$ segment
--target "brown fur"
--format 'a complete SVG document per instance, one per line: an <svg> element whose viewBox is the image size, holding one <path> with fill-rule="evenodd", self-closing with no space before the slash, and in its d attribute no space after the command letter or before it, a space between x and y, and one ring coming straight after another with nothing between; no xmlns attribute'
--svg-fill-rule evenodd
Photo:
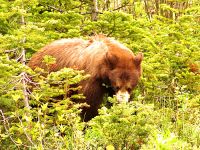
<svg viewBox="0 0 200 150"><path fill-rule="evenodd" d="M200 71L199 67L197 63L189 63L189 71L190 71L197 75L200 75Z"/></svg>
<svg viewBox="0 0 200 150"><path fill-rule="evenodd" d="M88 108L83 108L83 115L86 121L97 115L99 106L102 101L104 93L114 93L118 90L130 91L136 86L138 81L141 74L141 62L143 57L141 53L136 56L126 47L121 44L115 40L101 35L97 36L93 37L89 40L75 39L64 39L58 40L46 46L40 51L35 54L31 59L28 65L33 69L37 67L44 68L46 67L44 63L42 63L43 57L46 55L50 55L56 58L56 64L50 67L50 71L57 71L65 67L69 67L74 68L80 70L85 70L86 73L92 76L87 80L82 83L82 91L86 98L86 102L91 106ZM104 83L112 87L111 88L107 88L101 85Z"/></svg>

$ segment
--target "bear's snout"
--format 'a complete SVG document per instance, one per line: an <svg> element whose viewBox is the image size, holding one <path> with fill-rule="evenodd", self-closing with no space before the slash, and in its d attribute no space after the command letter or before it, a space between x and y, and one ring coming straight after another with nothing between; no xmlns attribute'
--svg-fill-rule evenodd
<svg viewBox="0 0 200 150"><path fill-rule="evenodd" d="M127 91L123 91L119 90L116 94L117 101L120 103L127 103L129 101L130 95Z"/></svg>

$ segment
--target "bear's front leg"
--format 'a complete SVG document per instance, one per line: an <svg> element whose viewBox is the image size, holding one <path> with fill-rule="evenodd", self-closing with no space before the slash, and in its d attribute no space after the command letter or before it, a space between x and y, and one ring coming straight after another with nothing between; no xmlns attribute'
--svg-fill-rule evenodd
<svg viewBox="0 0 200 150"><path fill-rule="evenodd" d="M84 121L88 121L92 119L93 118L98 115L98 111L99 107L103 100L103 96L105 92L106 88L102 86L102 84L101 80L90 78L89 81L88 80L84 86L83 84L83 93L86 98L86 103L90 106L88 107L84 107L82 110L81 116L83 120Z"/></svg>

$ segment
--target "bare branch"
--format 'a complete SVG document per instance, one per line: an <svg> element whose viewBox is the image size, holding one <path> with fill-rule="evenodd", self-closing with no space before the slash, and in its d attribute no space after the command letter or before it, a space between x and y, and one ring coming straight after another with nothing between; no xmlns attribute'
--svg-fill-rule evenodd
<svg viewBox="0 0 200 150"><path fill-rule="evenodd" d="M29 102L29 97L28 99L29 92L28 94L27 88L26 75L25 74L27 73L23 72L22 72L21 76L22 78L23 90L24 100L25 108L26 106L29 110L30 109Z"/></svg>
<svg viewBox="0 0 200 150"><path fill-rule="evenodd" d="M26 108L30 109L29 102L29 100L28 95L29 95L27 91L27 84L25 78L27 77L25 76L26 72L22 72L21 76L22 78L23 91L24 99L24 104ZM17 59L21 58L21 61L24 66L26 65L26 59L25 55L26 51L22 46L22 51L21 56ZM25 19L23 14L21 17L21 21L24 26L25 24ZM22 39L22 43L25 43L26 41L26 37L25 37ZM24 9L24 4L22 0L22 9Z"/></svg>
<svg viewBox="0 0 200 150"><path fill-rule="evenodd" d="M63 9L57 8L53 6L48 5L48 7L49 7L60 12L61 13L65 12L62 10Z"/></svg>
<svg viewBox="0 0 200 150"><path fill-rule="evenodd" d="M128 3L130 2L126 3L112 10L114 11L118 10L127 6L132 6L127 4L130 4Z"/></svg>
<svg viewBox="0 0 200 150"><path fill-rule="evenodd" d="M6 53L15 52L19 49L17 48L16 48L9 50L5 50L4 52Z"/></svg>
<svg viewBox="0 0 200 150"><path fill-rule="evenodd" d="M9 136L9 137L14 144L19 148L18 144L19 145L13 138L9 131L10 127L10 125L8 121L8 118L6 118L2 110L0 110L0 113L3 119L2 121L3 121L5 131L6 131ZM24 144L20 144L28 148L30 148L32 147Z"/></svg>
<svg viewBox="0 0 200 150"><path fill-rule="evenodd" d="M4 127L6 132L8 133L9 137L14 144L18 146L18 145L15 141L10 134L9 129L10 128L9 123L7 118L6 120L6 116L5 118L4 114L2 110L0 110L1 115L3 119L3 121Z"/></svg>
<svg viewBox="0 0 200 150"><path fill-rule="evenodd" d="M25 128L20 118L18 117L20 116L17 116L19 121L20 121L20 123L24 132L24 133L31 144L34 145L34 144L29 136L25 130Z"/></svg>

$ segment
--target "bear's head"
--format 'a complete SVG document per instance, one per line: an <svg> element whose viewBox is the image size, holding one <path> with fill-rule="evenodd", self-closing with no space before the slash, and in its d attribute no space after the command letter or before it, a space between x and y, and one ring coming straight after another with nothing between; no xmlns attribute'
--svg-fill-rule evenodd
<svg viewBox="0 0 200 150"><path fill-rule="evenodd" d="M135 88L138 82L142 72L141 65L142 60L143 58L143 54L141 53L135 56L131 53L130 52L124 53L118 53L108 52L106 55L106 62L109 67L109 71L107 73L109 83L115 94L118 101L119 102L128 102L129 100L131 91Z"/></svg>

